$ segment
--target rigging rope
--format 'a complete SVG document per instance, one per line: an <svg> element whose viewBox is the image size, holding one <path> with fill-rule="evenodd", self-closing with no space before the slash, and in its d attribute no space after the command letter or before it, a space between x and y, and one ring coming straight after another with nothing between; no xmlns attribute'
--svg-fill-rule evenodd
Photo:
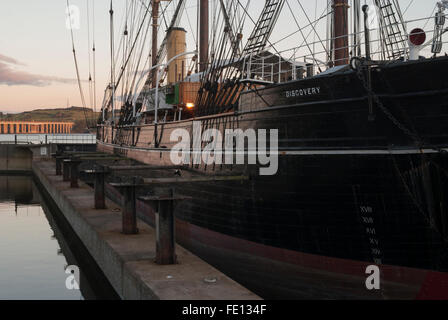
<svg viewBox="0 0 448 320"><path fill-rule="evenodd" d="M86 126L90 129L88 121L87 112L86 114L87 110L85 99L81 82L81 79L79 69L76 52L74 38L72 19L69 0L66 1L67 5L68 14L69 16L70 30L72 44L72 48L75 65L77 78L78 85L82 103L83 107L83 110L85 118Z"/></svg>
<svg viewBox="0 0 448 320"><path fill-rule="evenodd" d="M320 72L322 71L318 63L317 62L315 55L313 51L309 45L307 39L308 37L305 38L305 36L302 29L299 24L289 3L289 1L287 0L286 3L291 13L296 24L299 29L301 34L308 49L309 50L314 61L318 67ZM313 30L314 30L316 34L317 32L309 18L307 22L311 25ZM319 40L324 48L328 55L328 52L323 44L319 36ZM303 11L305 12L300 1L298 0L298 2L300 5Z"/></svg>
<svg viewBox="0 0 448 320"><path fill-rule="evenodd" d="M110 12L109 10L110 16L110 42L111 64L111 81L110 85L111 89L111 96L112 118L112 122L115 122L115 92L116 88L115 79L115 69L114 48L114 24L113 13L114 15L113 6L113 0L111 0L110 3Z"/></svg>
<svg viewBox="0 0 448 320"><path fill-rule="evenodd" d="M146 19L151 9L140 0L141 5L136 5L136 1L127 2L126 9L126 15L123 19L123 26L124 32L120 39L120 45L115 55L115 60L112 64L111 74L113 75L115 88L119 88L121 84L122 93L120 99L122 106L116 110L120 110L118 125L128 121L132 107L129 102L133 95L133 89L143 60L145 68L150 58L146 59L142 59L146 45L146 41L152 21ZM112 104L114 95L109 93L103 102L103 109L108 110ZM120 68L119 72L115 75L115 67ZM120 60L121 56L122 62L120 66L116 62ZM111 57L113 57L115 52L111 49ZM117 131L117 139L120 139L120 133ZM112 43L112 33L111 31L111 45ZM146 21L148 22L145 28Z"/></svg>
<svg viewBox="0 0 448 320"><path fill-rule="evenodd" d="M90 107L92 110L93 102L93 89L92 68L92 59L90 51L91 40L90 23L90 1L86 0L87 14L87 23L88 43L87 45L88 57L89 75L88 73L89 91L89 99ZM91 121L94 119L88 119ZM91 116L94 117L94 115Z"/></svg>
<svg viewBox="0 0 448 320"><path fill-rule="evenodd" d="M97 110L97 101L96 82L96 48L95 29L95 2L93 2L93 7L92 5L93 14L92 12L93 18L93 32L92 30L93 36L93 42L92 46L93 58L93 88L94 94L93 92L94 100L94 111L96 114Z"/></svg>

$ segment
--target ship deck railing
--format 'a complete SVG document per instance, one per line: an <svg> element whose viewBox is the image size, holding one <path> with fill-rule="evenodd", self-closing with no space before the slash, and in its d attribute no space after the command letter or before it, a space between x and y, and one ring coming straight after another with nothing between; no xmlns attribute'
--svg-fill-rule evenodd
<svg viewBox="0 0 448 320"><path fill-rule="evenodd" d="M268 47L261 53L253 54L244 58L243 69L246 75L245 80L248 81L252 80L269 83L282 83L314 76L340 64L340 60L333 60L328 49L328 44L337 38L323 39L318 41L304 42L299 46L287 49L281 51L275 50L273 46ZM434 16L405 21L408 31L418 27L426 32L426 42L422 47L421 55L427 57L432 56L431 47L434 31L433 25L426 22L434 20ZM370 46L371 58L375 60L388 60L387 54L384 49L382 39L379 37L380 31L388 26L380 26L370 30L371 36ZM357 33L353 33L348 36L350 44L346 47L341 49L348 49L350 55L349 59L356 56L355 52L360 52L361 56L365 56L365 33L362 31ZM409 47L407 44L400 55L395 58L395 60L406 59L409 53ZM355 38L358 38L358 45L353 44ZM442 45L448 43L448 41L442 41ZM409 35L404 35L406 39ZM343 59L345 64L347 59ZM314 52L309 53L310 49Z"/></svg>

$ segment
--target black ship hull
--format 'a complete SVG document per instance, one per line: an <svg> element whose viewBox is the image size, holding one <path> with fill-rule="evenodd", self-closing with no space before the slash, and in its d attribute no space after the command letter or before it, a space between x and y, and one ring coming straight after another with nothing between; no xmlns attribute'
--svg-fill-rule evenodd
<svg viewBox="0 0 448 320"><path fill-rule="evenodd" d="M177 208L177 231L179 242L265 298L304 298L385 299L448 298L448 102L448 80L444 75L448 68L447 57L429 60L391 64L372 69L372 88L370 100L381 102L369 104L369 96L357 72L350 70L277 85L242 94L238 108L235 112L159 125L160 149L152 146L155 127L151 125L113 130L108 126L98 127L99 149L122 154L148 164L170 164L170 133L177 128L192 130L192 120L201 121L204 128L279 129L279 170L275 176L259 176L257 165L203 165L193 168L206 174L227 173L244 174L252 178L246 181L185 184L176 191L191 196L195 199ZM372 291L366 288L366 268L370 265L379 265L381 272L381 289ZM139 203L141 215L150 221L154 218L150 209Z"/></svg>

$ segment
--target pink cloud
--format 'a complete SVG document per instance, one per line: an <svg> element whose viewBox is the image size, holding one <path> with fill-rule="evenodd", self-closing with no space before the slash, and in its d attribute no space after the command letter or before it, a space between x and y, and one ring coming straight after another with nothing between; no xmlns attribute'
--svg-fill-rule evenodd
<svg viewBox="0 0 448 320"><path fill-rule="evenodd" d="M33 74L23 71L17 70L14 66L20 65L25 66L15 59L10 57L5 56L0 54L0 85L16 86L21 85L26 85L42 87L51 85L53 82L64 83L75 83L75 79L67 79L58 77Z"/></svg>
<svg viewBox="0 0 448 320"><path fill-rule="evenodd" d="M0 61L2 61L8 63L18 65L22 65L22 66L26 65L13 58L0 54Z"/></svg>

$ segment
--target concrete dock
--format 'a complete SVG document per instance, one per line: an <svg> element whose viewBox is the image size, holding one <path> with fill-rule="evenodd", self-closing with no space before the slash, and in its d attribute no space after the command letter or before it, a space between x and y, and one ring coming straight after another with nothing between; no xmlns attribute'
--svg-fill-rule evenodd
<svg viewBox="0 0 448 320"><path fill-rule="evenodd" d="M79 188L74 189L70 188L70 183L62 182L62 176L55 176L55 165L53 161L46 160L34 161L32 165L34 173L39 182L51 197L79 237L120 297L127 300L153 299L168 300L259 300L260 298L199 258L180 246L176 245L176 251L178 263L174 265L162 266L155 263L156 234L153 228L139 220L138 223L139 235L122 235L122 223L121 208L107 199L107 210L95 210L93 189L80 181Z"/></svg>

